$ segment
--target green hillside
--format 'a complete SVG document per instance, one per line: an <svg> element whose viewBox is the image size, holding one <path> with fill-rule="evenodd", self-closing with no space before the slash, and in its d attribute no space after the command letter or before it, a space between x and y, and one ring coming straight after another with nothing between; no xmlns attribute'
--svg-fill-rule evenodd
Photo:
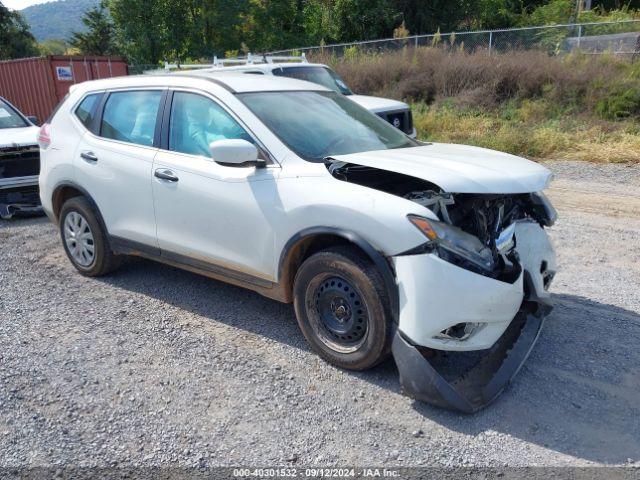
<svg viewBox="0 0 640 480"><path fill-rule="evenodd" d="M33 34L39 42L50 39L68 39L73 31L83 31L82 16L86 11L99 3L99 0L59 0L51 2L32 6L19 11L23 16L29 25Z"/></svg>

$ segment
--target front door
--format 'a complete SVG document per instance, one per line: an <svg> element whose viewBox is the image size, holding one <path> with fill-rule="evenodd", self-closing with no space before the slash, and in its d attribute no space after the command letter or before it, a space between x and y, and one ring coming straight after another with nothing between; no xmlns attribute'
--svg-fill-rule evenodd
<svg viewBox="0 0 640 480"><path fill-rule="evenodd" d="M255 143L253 139L232 115L210 97L190 92L175 92L171 101L167 150L160 150L154 161L152 184L156 216L158 242L162 255L173 260L185 262L200 262L271 281L275 279L276 273L272 271L274 246L274 232L269 212L273 210L277 195L276 178L279 167L272 165L265 168L223 166L213 161L209 152L209 143L221 139L244 139Z"/></svg>

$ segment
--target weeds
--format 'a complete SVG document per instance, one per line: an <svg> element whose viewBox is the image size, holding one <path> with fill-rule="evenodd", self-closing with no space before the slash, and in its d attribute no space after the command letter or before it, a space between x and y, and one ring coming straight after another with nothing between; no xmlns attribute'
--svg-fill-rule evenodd
<svg viewBox="0 0 640 480"><path fill-rule="evenodd" d="M347 58L317 56L312 60L331 64L355 92L405 100L413 104L415 124L421 138L438 141L472 144L539 159L576 159L605 162L640 161L640 61L634 64L610 55L593 56L574 54L559 57L531 51L488 55L488 51L466 52L439 47L435 48L425 47L384 54L366 54L351 50Z"/></svg>

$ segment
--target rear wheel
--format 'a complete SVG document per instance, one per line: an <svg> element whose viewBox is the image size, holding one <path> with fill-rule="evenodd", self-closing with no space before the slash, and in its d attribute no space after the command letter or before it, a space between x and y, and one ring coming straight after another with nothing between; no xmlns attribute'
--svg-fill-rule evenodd
<svg viewBox="0 0 640 480"><path fill-rule="evenodd" d="M116 269L120 264L120 258L112 253L105 233L98 220L95 212L90 203L83 197L73 197L65 202L62 207L59 218L59 225L63 246L70 261L81 274L92 277L104 275Z"/></svg>
<svg viewBox="0 0 640 480"><path fill-rule="evenodd" d="M338 247L316 253L303 262L296 275L294 286L294 304L299 325L308 342L321 357L334 365L351 370L365 370L385 359L389 352L391 340L391 323L388 311L388 297L381 275L373 263L356 249L349 247Z"/></svg>

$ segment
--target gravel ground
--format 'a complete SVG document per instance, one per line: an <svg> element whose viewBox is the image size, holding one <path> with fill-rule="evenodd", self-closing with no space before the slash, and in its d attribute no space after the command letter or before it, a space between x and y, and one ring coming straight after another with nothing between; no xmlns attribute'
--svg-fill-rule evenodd
<svg viewBox="0 0 640 480"><path fill-rule="evenodd" d="M330 366L310 352L296 324L292 308L232 286L147 261L134 260L113 276L91 280L78 275L64 256L55 228L42 218L0 223L0 466L80 465L87 466L176 465L180 466L257 465L364 465L409 466L640 465L640 198L640 167L550 163L557 176L550 193L562 217L550 231L558 250L560 267L553 289L557 306L529 360L509 389L492 406L472 416L452 413L401 396L395 367L391 361L365 373L349 373Z"/></svg>

